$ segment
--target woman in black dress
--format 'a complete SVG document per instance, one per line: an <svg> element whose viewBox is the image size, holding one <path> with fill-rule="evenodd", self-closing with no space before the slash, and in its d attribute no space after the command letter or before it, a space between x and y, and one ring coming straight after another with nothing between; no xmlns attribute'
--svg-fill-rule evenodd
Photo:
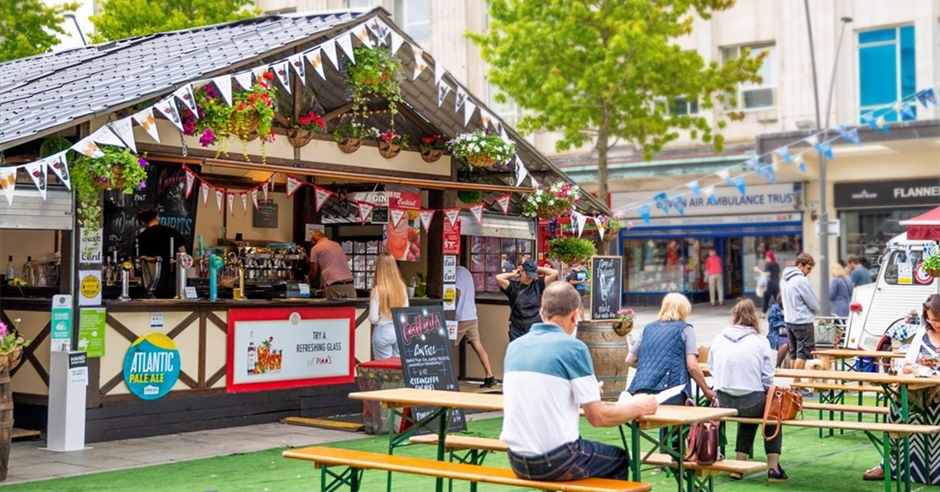
<svg viewBox="0 0 940 492"><path fill-rule="evenodd" d="M763 271L764 275L768 276L767 283L767 287L763 296L763 302L761 318L765 318L767 313L780 291L779 286L781 269L775 258L773 251L769 249L765 253L766 262Z"/></svg>

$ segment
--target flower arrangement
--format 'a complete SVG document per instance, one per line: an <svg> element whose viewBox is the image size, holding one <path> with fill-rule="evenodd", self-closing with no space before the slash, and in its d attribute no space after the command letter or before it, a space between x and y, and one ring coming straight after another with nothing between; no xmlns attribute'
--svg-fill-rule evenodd
<svg viewBox="0 0 940 492"><path fill-rule="evenodd" d="M550 186L542 186L533 193L527 195L523 204L523 215L530 217L537 217L545 219L568 216L580 200L580 188L576 185L557 181Z"/></svg>
<svg viewBox="0 0 940 492"><path fill-rule="evenodd" d="M458 191L457 196L460 201L465 204L470 205L475 204L481 201L483 197L483 193L479 191Z"/></svg>
<svg viewBox="0 0 940 492"><path fill-rule="evenodd" d="M925 258L921 266L922 269L930 275L935 278L940 278L940 253L937 253Z"/></svg>
<svg viewBox="0 0 940 492"><path fill-rule="evenodd" d="M230 107L222 96L215 90L211 84L207 84L196 91L195 96L197 106L198 120L189 114L183 117L184 134L193 136L198 134L201 146L207 147L216 143L222 138L222 144L217 152L217 156L227 152L227 137L234 136L241 140L244 157L250 162L247 152L247 141L262 137L262 162L265 162L265 144L275 141L272 129L276 107L276 89L271 81L275 78L271 72L264 71L250 90L234 90L232 96L233 103Z"/></svg>
<svg viewBox="0 0 940 492"><path fill-rule="evenodd" d="M448 142L448 147L453 155L466 161L474 167L488 167L498 162L500 163L508 161L513 155L515 151L515 143L504 139L498 134L491 131L477 130L473 132L459 134Z"/></svg>
<svg viewBox="0 0 940 492"><path fill-rule="evenodd" d="M11 329L4 323L0 321L0 356L5 356L9 355L19 348L25 347L29 345L30 341L23 338L16 329ZM16 364L10 364L12 368Z"/></svg>
<svg viewBox="0 0 940 492"><path fill-rule="evenodd" d="M313 134L325 131L326 125L325 121L312 110L302 115L298 119L287 133L288 139L293 146L300 148L308 144L313 139Z"/></svg>
<svg viewBox="0 0 940 492"><path fill-rule="evenodd" d="M617 320L621 322L628 323L633 323L635 319L636 314L634 310L630 308L624 308L626 309L621 309L617 311Z"/></svg>
<svg viewBox="0 0 940 492"><path fill-rule="evenodd" d="M394 129L390 129L380 134L378 129L373 128L373 131L378 134L378 148L381 155L386 158L389 159L393 158L400 154L402 148L408 146L408 137L404 135L397 133Z"/></svg>
<svg viewBox="0 0 940 492"><path fill-rule="evenodd" d="M376 97L384 99L388 102L389 110L392 115L397 114L397 104L402 102L400 87L402 79L402 63L390 50L378 47L357 46L354 50L355 63L342 63L342 69L347 89L353 104L352 111L357 112L361 111L368 102Z"/></svg>
<svg viewBox="0 0 940 492"><path fill-rule="evenodd" d="M576 261L586 261L596 255L596 247L592 241L575 237L556 237L548 242L548 249L547 258L559 260L565 263L572 263Z"/></svg>
<svg viewBox="0 0 940 492"><path fill-rule="evenodd" d="M361 145L361 140L369 138L378 138L378 133L376 129L371 127L367 127L354 119L350 119L344 121L334 128L333 135L341 150L346 153L352 153L358 150Z"/></svg>
<svg viewBox="0 0 940 492"><path fill-rule="evenodd" d="M432 163L440 159L447 147L447 141L439 134L434 134L434 135L422 137L419 147L422 158L425 162Z"/></svg>
<svg viewBox="0 0 940 492"><path fill-rule="evenodd" d="M148 163L144 158L138 156L126 148L111 146L103 146L99 149L105 154L101 157L93 158L82 155L68 163L71 177L71 184L78 200L78 207L82 218L80 222L87 232L99 229L98 222L101 211L99 201L101 190L121 190L126 194L131 194L136 190L146 188L147 170Z"/></svg>

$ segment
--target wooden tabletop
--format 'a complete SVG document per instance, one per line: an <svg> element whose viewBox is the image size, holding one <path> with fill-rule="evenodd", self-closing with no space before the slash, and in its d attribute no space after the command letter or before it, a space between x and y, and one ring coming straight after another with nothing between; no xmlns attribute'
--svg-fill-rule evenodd
<svg viewBox="0 0 940 492"><path fill-rule="evenodd" d="M817 350L813 352L816 356L840 359L859 357L886 358L895 359L904 358L905 354L896 352L878 351L867 351L843 349L827 349L823 350Z"/></svg>
<svg viewBox="0 0 940 492"><path fill-rule="evenodd" d="M940 386L940 376L922 377L911 375L891 375L884 373L876 373L844 371L809 370L785 369L781 368L776 370L776 377L782 377L823 380L835 380L879 384L900 384L915 385L923 387Z"/></svg>

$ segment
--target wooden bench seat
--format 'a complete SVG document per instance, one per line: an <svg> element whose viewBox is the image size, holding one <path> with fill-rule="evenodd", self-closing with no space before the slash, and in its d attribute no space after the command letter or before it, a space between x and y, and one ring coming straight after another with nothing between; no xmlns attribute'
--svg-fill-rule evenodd
<svg viewBox="0 0 940 492"><path fill-rule="evenodd" d="M767 466L766 463L750 461L745 461L724 459L718 461L711 465L699 465L693 462L685 462L683 466L686 469L694 471L696 476L703 477L720 473L738 473L744 475L760 471L765 470ZM652 454L644 460L645 464L657 466L669 466L674 468L678 465L673 461L672 457L666 454Z"/></svg>
<svg viewBox="0 0 940 492"><path fill-rule="evenodd" d="M287 458L304 460L313 462L317 468L333 466L343 466L363 470L369 469L412 474L438 478L529 488L541 490L571 492L645 492L651 490L650 484L617 480L596 478L566 482L545 482L525 480L517 477L511 469L452 463L420 458L407 457L327 447L310 447L285 451L281 454Z"/></svg>
<svg viewBox="0 0 940 492"><path fill-rule="evenodd" d="M846 384L819 383L813 382L797 382L791 383L791 387L798 388L808 388L816 390L829 391L839 391L885 393L884 388L868 385Z"/></svg>
<svg viewBox="0 0 940 492"><path fill-rule="evenodd" d="M804 411L808 410L817 411L827 411L853 413L867 413L881 415L889 415L889 409L885 407L878 407L862 405L823 404L812 402L804 402L803 407Z"/></svg>
<svg viewBox="0 0 940 492"><path fill-rule="evenodd" d="M880 433L885 432L902 436L913 434L940 434L940 426L891 423L861 422L820 420L811 420L796 419L782 421L782 426L813 428L855 430ZM762 419L756 418L728 417L721 420L741 423L762 424Z"/></svg>
<svg viewBox="0 0 940 492"><path fill-rule="evenodd" d="M478 437L454 435L447 435L445 439L445 450L449 451L468 450L479 450L499 452L507 452L509 448L507 444L497 439L482 438ZM428 435L412 436L408 441L415 444L431 444L436 445L438 442L438 436L434 434L426 434Z"/></svg>

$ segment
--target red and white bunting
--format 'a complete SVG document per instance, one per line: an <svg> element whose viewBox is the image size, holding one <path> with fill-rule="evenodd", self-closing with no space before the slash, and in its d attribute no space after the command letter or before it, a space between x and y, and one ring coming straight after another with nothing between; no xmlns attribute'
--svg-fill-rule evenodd
<svg viewBox="0 0 940 492"><path fill-rule="evenodd" d="M46 200L47 180L46 160L41 160L25 165L24 169L30 177L39 191L43 199Z"/></svg>
<svg viewBox="0 0 940 492"><path fill-rule="evenodd" d="M304 55L310 64L321 77L325 81L325 75L323 65L322 55L320 47L316 47L304 53Z"/></svg>
<svg viewBox="0 0 940 492"><path fill-rule="evenodd" d="M257 210L261 209L260 208L258 198L258 190L259 189L255 188L251 190L251 196L254 208Z"/></svg>
<svg viewBox="0 0 940 492"><path fill-rule="evenodd" d="M316 211L320 211L329 199L334 193L326 189L314 185L315 193L315 203Z"/></svg>
<svg viewBox="0 0 940 492"><path fill-rule="evenodd" d="M455 108L455 112L459 111L461 107L467 99L468 95L467 91L461 86L457 84L456 93Z"/></svg>
<svg viewBox="0 0 940 492"><path fill-rule="evenodd" d="M16 184L16 174L19 167L8 167L4 168L0 168L0 191L6 198L9 206L13 206L12 205Z"/></svg>
<svg viewBox="0 0 940 492"><path fill-rule="evenodd" d="M70 148L88 157L95 158L102 157L104 154L90 136L84 138Z"/></svg>
<svg viewBox="0 0 940 492"><path fill-rule="evenodd" d="M362 224L366 223L371 215L374 208L373 204L366 202L360 201L356 203L358 207L360 220Z"/></svg>
<svg viewBox="0 0 940 492"><path fill-rule="evenodd" d="M183 131L182 122L177 108L173 100L173 95L156 103L155 106L159 113L171 122L181 131Z"/></svg>
<svg viewBox="0 0 940 492"><path fill-rule="evenodd" d="M511 198L511 194L507 194L497 197L495 201L504 215L508 215L509 206Z"/></svg>
<svg viewBox="0 0 940 492"><path fill-rule="evenodd" d="M443 81L438 83L438 105L440 108L442 104L449 92L452 90L450 86Z"/></svg>
<svg viewBox="0 0 940 492"><path fill-rule="evenodd" d="M127 117L111 123L111 130L135 153L137 153L137 149L132 127L132 117Z"/></svg>
<svg viewBox="0 0 940 492"><path fill-rule="evenodd" d="M133 115L132 118L150 135L152 139L159 143L160 143L159 132L155 122L155 119L153 113L153 107L151 106Z"/></svg>
<svg viewBox="0 0 940 492"><path fill-rule="evenodd" d="M423 57L423 50L415 45L411 45L412 51L413 51L414 63L415 63L414 70L413 80L416 80L427 67L427 63L425 61Z"/></svg>
<svg viewBox="0 0 940 492"><path fill-rule="evenodd" d="M406 211L400 209L396 209L392 208L390 212L393 227L397 227L400 223L403 218L407 215Z"/></svg>
<svg viewBox="0 0 940 492"><path fill-rule="evenodd" d="M238 74L235 74L234 77L239 86L244 90L249 91L251 90L252 86L251 78L252 74L249 70Z"/></svg>
<svg viewBox="0 0 940 492"><path fill-rule="evenodd" d="M62 183L70 190L71 189L70 180L70 176L68 168L66 155L68 151L63 151L46 158L47 165L59 178Z"/></svg>
<svg viewBox="0 0 940 492"><path fill-rule="evenodd" d="M443 209L443 212L452 227L456 224L461 208L450 208L448 209Z"/></svg>
<svg viewBox="0 0 940 492"><path fill-rule="evenodd" d="M261 185L263 192L264 201L266 202L268 201L269 189L268 189L271 184L270 180L269 180L267 181L266 181Z"/></svg>
<svg viewBox="0 0 940 492"><path fill-rule="evenodd" d="M479 203L469 207L470 212L477 221L482 227L483 224L483 209L484 207L482 203Z"/></svg>
<svg viewBox="0 0 940 492"><path fill-rule="evenodd" d="M90 135L91 140L99 144L106 145L110 145L122 147L126 147L126 146L117 135L114 134L108 126L102 126Z"/></svg>
<svg viewBox="0 0 940 492"><path fill-rule="evenodd" d="M420 210L418 213L421 224L425 231L425 232L429 232L431 221L436 210Z"/></svg>
<svg viewBox="0 0 940 492"><path fill-rule="evenodd" d="M193 117L198 119L198 113L194 96L193 94L191 85L188 83L176 90L173 94L178 100L182 101L184 105L191 113Z"/></svg>
<svg viewBox="0 0 940 492"><path fill-rule="evenodd" d="M347 35L341 35L335 38L335 42L342 50L353 64L355 64L355 58L351 38L350 36L354 36L356 34L350 33ZM363 31L365 31L365 26L360 26ZM368 33L365 34L366 39L368 39ZM369 40L370 45L372 40Z"/></svg>
<svg viewBox="0 0 940 492"><path fill-rule="evenodd" d="M201 184L201 188L203 205L207 206L209 195L209 190L210 188L208 183L202 180Z"/></svg>
<svg viewBox="0 0 940 492"><path fill-rule="evenodd" d="M227 202L228 209L230 213L230 215L234 215L234 203L235 193L231 192L227 192L226 194Z"/></svg>
<svg viewBox="0 0 940 492"><path fill-rule="evenodd" d="M247 192L241 192L240 195L241 200L243 207L243 214L247 214L248 205L247 200L248 202L248 196Z"/></svg>
<svg viewBox="0 0 940 492"><path fill-rule="evenodd" d="M286 174L286 194L287 198L291 198L304 183L299 179L289 174Z"/></svg>
<svg viewBox="0 0 940 492"><path fill-rule="evenodd" d="M226 103L230 106L232 105L232 92L231 75L224 75L212 79L211 81L222 96Z"/></svg>
<svg viewBox="0 0 940 492"><path fill-rule="evenodd" d="M222 214L223 210L223 202L224 194L222 190L216 189L215 191L217 206L219 213Z"/></svg>
<svg viewBox="0 0 940 492"><path fill-rule="evenodd" d="M185 198L188 199L191 194L195 184L196 176L194 172L188 168L185 168Z"/></svg>

